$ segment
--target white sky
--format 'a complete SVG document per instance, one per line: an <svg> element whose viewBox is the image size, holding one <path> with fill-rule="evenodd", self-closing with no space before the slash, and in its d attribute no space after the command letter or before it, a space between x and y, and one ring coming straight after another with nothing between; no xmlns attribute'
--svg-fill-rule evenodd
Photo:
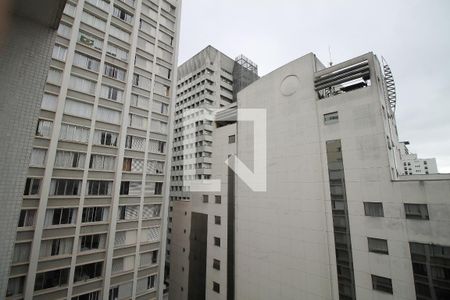
<svg viewBox="0 0 450 300"><path fill-rule="evenodd" d="M392 69L397 89L397 107L396 116L400 139L411 141L410 150L419 154L422 158L437 157L439 172L450 172L450 0L381 0L375 1L357 0L192 0L183 0L181 27L180 54L179 59L180 64L207 46L211 45L233 58L242 53L258 64L259 74L263 75L307 53L314 52L325 65L329 60L328 46L331 47L332 59L335 64L373 50L378 57L384 56Z"/></svg>

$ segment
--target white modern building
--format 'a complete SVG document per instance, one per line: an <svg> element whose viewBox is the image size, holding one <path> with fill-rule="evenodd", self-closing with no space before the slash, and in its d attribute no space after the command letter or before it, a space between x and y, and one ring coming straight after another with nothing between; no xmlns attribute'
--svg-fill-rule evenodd
<svg viewBox="0 0 450 300"><path fill-rule="evenodd" d="M276 299L450 299L450 174L402 175L395 118L395 98L392 92L392 79L388 65L382 66L375 55L369 53L327 68L312 54L308 54L268 74L238 93L238 109L265 109L267 116L267 144L258 147L267 146L267 188L265 192L256 192L236 176L235 219L235 299L249 300ZM237 157L251 167L254 162L254 128L252 122L239 122L237 128Z"/></svg>
<svg viewBox="0 0 450 300"><path fill-rule="evenodd" d="M410 153L408 148L409 142L400 142L400 148L401 164L399 172L403 175L407 175L430 174L434 174L438 173L437 163L435 158L418 158L418 155L414 153Z"/></svg>
<svg viewBox="0 0 450 300"><path fill-rule="evenodd" d="M8 289L0 298L13 299L157 299L162 297L164 263L166 224L168 201L171 143L172 111L176 78L177 50L181 1L168 0L68 0L57 31L46 81L35 95L42 104L34 124L31 154L22 188L21 207L16 216L14 251L8 267Z"/></svg>

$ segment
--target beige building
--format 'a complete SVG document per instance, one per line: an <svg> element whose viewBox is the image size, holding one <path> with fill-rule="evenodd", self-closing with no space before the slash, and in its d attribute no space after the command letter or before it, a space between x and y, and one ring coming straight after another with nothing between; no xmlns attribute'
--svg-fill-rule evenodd
<svg viewBox="0 0 450 300"><path fill-rule="evenodd" d="M9 273L6 299L156 299L162 297L163 285L160 274L164 270L165 234L169 184L167 175L170 170L172 107L176 78L175 74L181 1L165 0L68 0L52 46L50 66L45 83L34 97L39 97L40 109L34 123L31 153L26 177L23 181L21 207L16 216L14 251L8 269Z"/></svg>
<svg viewBox="0 0 450 300"><path fill-rule="evenodd" d="M450 299L450 201L450 175L446 174L401 176L399 146L395 120L395 99L386 87L386 82L393 83L386 66L381 66L376 56L369 53L327 68L312 54L308 54L266 75L238 94L238 109L261 108L267 111L267 192L253 192L241 179L236 179L235 256L235 299ZM246 163L253 162L253 125L249 122L238 123L237 157Z"/></svg>

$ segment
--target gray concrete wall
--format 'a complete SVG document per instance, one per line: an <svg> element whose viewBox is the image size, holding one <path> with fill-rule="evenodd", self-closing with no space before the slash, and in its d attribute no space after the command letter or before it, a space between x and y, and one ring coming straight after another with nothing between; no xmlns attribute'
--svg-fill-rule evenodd
<svg viewBox="0 0 450 300"><path fill-rule="evenodd" d="M14 244L24 185L28 167L32 143L43 93L44 84L46 79L56 32L54 29L15 16L11 21L9 35L0 43L0 132L1 136L0 157L1 178L0 183L1 206L0 213L0 235L2 240L0 250L0 299L4 296L6 291L10 262Z"/></svg>

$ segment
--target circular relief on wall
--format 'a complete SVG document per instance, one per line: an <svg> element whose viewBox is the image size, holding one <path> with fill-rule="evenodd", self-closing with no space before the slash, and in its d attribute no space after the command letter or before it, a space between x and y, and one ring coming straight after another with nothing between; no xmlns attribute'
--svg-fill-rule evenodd
<svg viewBox="0 0 450 300"><path fill-rule="evenodd" d="M298 91L299 83L300 83L298 77L295 75L288 75L288 76L284 78L281 84L280 89L281 93L285 96L290 96L296 93L297 89Z"/></svg>

